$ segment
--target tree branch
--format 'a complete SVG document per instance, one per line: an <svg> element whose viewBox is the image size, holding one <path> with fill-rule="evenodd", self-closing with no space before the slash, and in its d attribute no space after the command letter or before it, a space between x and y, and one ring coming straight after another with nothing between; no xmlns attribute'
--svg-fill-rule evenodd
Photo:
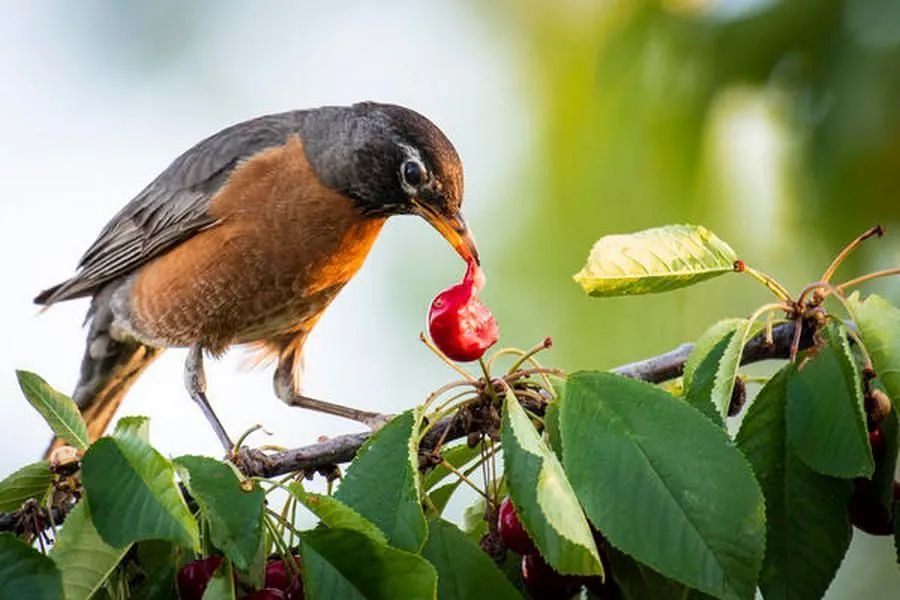
<svg viewBox="0 0 900 600"><path fill-rule="evenodd" d="M243 472L249 476L270 477L299 472L328 472L337 464L350 462L371 434L366 432L339 436L307 446L269 454L253 449L241 448L236 459ZM683 372L684 364L693 349L694 345L687 342L666 353L611 369L613 373L654 383L658 383L679 377ZM748 341L744 349L741 364L748 364L770 359L787 359L790 355L795 329L793 322L780 324L774 327L772 343L767 342L763 333ZM420 445L420 452L425 455L434 450L439 443L445 443L465 437L472 429L471 414L463 418L453 415L445 417L436 423L425 436ZM0 514L0 531L13 531L21 522L18 512ZM813 328L805 327L800 342L800 349L808 348L812 343L812 337L808 332ZM525 401L526 408L539 413L543 411L543 406L534 401ZM64 519L66 511L54 507L54 520L58 523Z"/></svg>
<svg viewBox="0 0 900 600"><path fill-rule="evenodd" d="M254 450L242 450L239 458L242 470L250 476L271 477L299 471L315 471L339 463L351 461L370 434L367 432L336 437L313 445L266 455ZM612 369L613 373L654 383L658 383L679 377L683 371L684 364L695 345L686 343L666 353ZM789 357L795 329L794 322L780 324L774 327L772 344L766 341L764 333L757 335L746 344L740 364L748 364L770 359L785 359ZM419 445L422 453L430 452L443 437L444 443L465 437L469 431L465 420L448 416L435 424ZM808 348L812 342L811 335L803 335L800 342L800 349ZM540 407L534 406L531 410L540 410Z"/></svg>

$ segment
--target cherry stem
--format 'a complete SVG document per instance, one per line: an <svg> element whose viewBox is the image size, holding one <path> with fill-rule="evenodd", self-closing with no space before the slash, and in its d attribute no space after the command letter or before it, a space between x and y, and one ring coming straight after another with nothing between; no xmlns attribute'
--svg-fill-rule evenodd
<svg viewBox="0 0 900 600"><path fill-rule="evenodd" d="M848 315L852 315L853 313L848 305L841 289L825 281L820 281L808 285L801 290L796 304L802 311L803 307L802 304L808 294L816 290L824 289L823 298L824 299L830 296L834 297L844 308Z"/></svg>
<svg viewBox="0 0 900 600"><path fill-rule="evenodd" d="M746 273L758 281L764 284L776 297L785 302L791 302L792 300L790 293L783 286L770 276L747 265L745 265L742 271Z"/></svg>
<svg viewBox="0 0 900 600"><path fill-rule="evenodd" d="M270 537L275 548L280 555L285 555L288 553L288 549L282 537L283 532L278 529L272 521L273 519L277 520L282 527L285 527L289 524L281 522L279 515L270 509L266 509L267 517L263 519L266 527L269 531Z"/></svg>
<svg viewBox="0 0 900 600"><path fill-rule="evenodd" d="M803 319L802 315L798 314L794 321L795 328L789 354L789 361L794 364L799 348L799 347L803 326Z"/></svg>
<svg viewBox="0 0 900 600"><path fill-rule="evenodd" d="M256 424L251 427L244 432L238 439L233 447L233 451L236 451L240 449L244 441L252 434L257 431L261 430L268 435L271 435L271 433L265 430L263 424Z"/></svg>
<svg viewBox="0 0 900 600"><path fill-rule="evenodd" d="M440 451L445 441L447 436L460 412L458 409L456 412L454 412L449 424L444 430L436 443L435 442L434 449L436 451ZM421 439L425 436L421 436L419 440L421 443ZM426 432L428 431L426 428Z"/></svg>
<svg viewBox="0 0 900 600"><path fill-rule="evenodd" d="M440 413L446 410L450 405L469 394L474 393L470 390L465 390L465 391L455 394L439 405L434 408L434 413ZM477 398L477 393L475 397Z"/></svg>
<svg viewBox="0 0 900 600"><path fill-rule="evenodd" d="M546 338L542 341L523 353L519 359L513 364L507 372L507 374L511 374L521 367L523 363L531 359L537 368L540 368L540 365L533 361L533 357L539 352L550 347L549 342L550 338Z"/></svg>
<svg viewBox="0 0 900 600"><path fill-rule="evenodd" d="M535 374L550 375L554 375L565 378L566 374L562 369L538 367L540 368L526 369L517 371L504 378L504 383L514 382L515 381Z"/></svg>
<svg viewBox="0 0 900 600"><path fill-rule="evenodd" d="M484 378L486 385L486 390L491 397L491 398L496 399L496 397L493 391L493 387L491 384L490 370L488 365L482 356L478 359Z"/></svg>
<svg viewBox="0 0 900 600"><path fill-rule="evenodd" d="M291 556L290 550L287 546L282 536L284 531L278 532L273 524L266 518L267 525L275 531L271 531L273 540L278 548L279 554L284 557ZM294 525L290 523L275 511L266 507L266 514L271 518L275 520L282 526L283 530L288 530L300 537L300 532L296 529ZM274 535L276 533L279 535Z"/></svg>
<svg viewBox="0 0 900 600"><path fill-rule="evenodd" d="M519 395L525 396L534 400L540 405L545 404L547 400L538 394L529 390L522 389L518 389L513 392L518 396Z"/></svg>
<svg viewBox="0 0 900 600"><path fill-rule="evenodd" d="M474 383L476 378L449 358L441 351L437 347L423 332L420 332L420 340L435 354L449 366L466 379Z"/></svg>
<svg viewBox="0 0 900 600"><path fill-rule="evenodd" d="M435 411L431 414L429 424L425 426L419 436L419 441L421 442L430 430L442 420L446 416L450 413L455 411L457 412L464 407L480 400L481 396L476 395L476 396L452 406L439 411ZM444 430L449 431L449 427Z"/></svg>
<svg viewBox="0 0 900 600"><path fill-rule="evenodd" d="M432 392L424 402L422 406L423 409L427 409L434 400L450 390L460 387L469 386L475 386L475 380L470 381L455 381L444 385Z"/></svg>
<svg viewBox="0 0 900 600"><path fill-rule="evenodd" d="M773 341L774 313L778 310L782 310L788 313L794 312L794 307L786 302L779 302L766 304L757 309L748 319L751 324L759 319L763 314L767 314L767 318L765 326L766 342L771 344Z"/></svg>
<svg viewBox="0 0 900 600"><path fill-rule="evenodd" d="M493 484L493 500L496 505L499 498L499 485L497 471L495 446L496 445L493 439L489 439L490 448L489 449L489 455L492 475L491 480ZM485 457L486 460L489 457Z"/></svg>
<svg viewBox="0 0 900 600"><path fill-rule="evenodd" d="M854 286L864 282L887 276L900 275L900 268L891 268L877 271L854 278L838 285L836 287L839 291L843 293L845 288Z"/></svg>
<svg viewBox="0 0 900 600"><path fill-rule="evenodd" d="M794 307L786 302L778 302L776 303L768 303L758 308L747 320L752 323L758 320L763 314L767 313L772 314L777 311L780 310L790 313L794 312Z"/></svg>
<svg viewBox="0 0 900 600"><path fill-rule="evenodd" d="M484 497L487 502L491 501L488 495L481 489L462 472L443 457L442 457L441 465L457 476L462 481L479 494Z"/></svg>
<svg viewBox="0 0 900 600"><path fill-rule="evenodd" d="M503 356L510 355L523 356L525 352L517 348L504 348L495 352L488 361L488 365L489 369L493 369L493 365L495 360Z"/></svg>
<svg viewBox="0 0 900 600"><path fill-rule="evenodd" d="M839 267L848 256L866 240L875 236L880 237L884 235L886 229L881 225L877 225L861 234L843 249L835 258L823 274L821 278L822 282L827 283L831 278Z"/></svg>

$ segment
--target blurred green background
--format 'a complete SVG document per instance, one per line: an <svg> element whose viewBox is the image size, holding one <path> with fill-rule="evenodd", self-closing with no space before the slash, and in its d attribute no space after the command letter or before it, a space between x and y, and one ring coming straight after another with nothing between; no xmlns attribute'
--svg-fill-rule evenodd
<svg viewBox="0 0 900 600"><path fill-rule="evenodd" d="M20 181L20 193L0 198L8 244L25 249L34 260L13 264L15 310L31 318L30 293L64 275L107 217L190 143L227 124L265 112L368 97L406 103L434 118L457 144L467 169L467 211L482 248L489 283L482 296L500 320L505 344L527 348L549 334L556 344L545 360L566 369L607 368L669 349L696 337L719 317L744 315L770 297L748 278L726 277L669 295L616 300L588 299L571 280L597 237L671 223L701 223L729 242L746 262L769 273L793 290L818 277L834 253L867 227L883 222L890 235L862 247L836 279L900 264L900 142L900 3L896 0L564 0L349 3L132 2L26 3L0 0L6 27L0 62L5 82L0 150L5 180ZM361 391L339 388L362 378L371 403L392 401L406 407L449 377L414 341L429 297L462 271L451 254L419 222L393 228L360 277L371 297L348 287L346 303L332 310L353 328L380 327L378 344L362 340L341 346L348 333L326 318L320 347L362 352L341 367L353 377L309 375L324 395L361 397ZM73 381L83 342L76 322L81 306L58 321L24 319L3 357L3 390L13 390L12 367L31 367L64 389ZM889 540L858 534L829 599L900 598L900 579ZM45 192L52 183L84 187L101 177L109 187L116 171L128 180L102 201ZM91 138L98 137L88 156L96 170L67 173L64 159L31 146L36 130L75 162ZM13 448L41 449L40 439L9 445L1 475L26 461ZM115 140L148 145L146 164L119 156ZM883 280L866 288L900 302L898 281ZM170 368L173 394L179 394L179 363L147 374L158 382ZM347 307L376 302L378 313L356 322ZM85 215L98 206L76 237L64 228L75 213ZM42 129L42 110L67 114L66 124ZM10 430L29 431L38 422L15 414ZM30 215L22 202L41 200L40 214ZM49 243L34 234L42 227L56 227ZM315 83L352 80L348 89ZM150 413L149 405L132 405L131 413ZM267 374L252 384L267 393ZM117 131L94 134L102 122ZM253 424L227 413L222 420ZM338 44L355 48L341 55Z"/></svg>

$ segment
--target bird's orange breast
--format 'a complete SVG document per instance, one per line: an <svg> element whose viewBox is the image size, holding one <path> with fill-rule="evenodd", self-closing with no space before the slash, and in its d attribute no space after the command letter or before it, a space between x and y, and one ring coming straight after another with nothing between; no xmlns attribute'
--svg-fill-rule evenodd
<svg viewBox="0 0 900 600"><path fill-rule="evenodd" d="M359 270L385 220L365 217L349 198L321 184L307 160L300 139L294 136L283 146L261 152L234 169L227 183L211 202L208 212L219 221L214 226L197 234L140 269L131 288L131 317L133 329L146 339L163 346L185 346L199 343L216 354L232 344L254 342L295 334L303 335L347 281Z"/></svg>

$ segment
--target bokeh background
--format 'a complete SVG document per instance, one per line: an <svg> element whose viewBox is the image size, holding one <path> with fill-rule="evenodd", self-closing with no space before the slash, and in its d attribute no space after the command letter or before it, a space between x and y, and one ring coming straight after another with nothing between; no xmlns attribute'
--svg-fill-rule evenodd
<svg viewBox="0 0 900 600"><path fill-rule="evenodd" d="M79 257L109 218L184 149L222 127L263 113L369 99L407 104L433 118L455 143L466 165L466 212L479 240L489 283L482 296L502 323L502 344L526 347L551 334L555 342L545 361L566 369L605 368L660 352L697 336L715 319L746 314L769 297L759 285L732 276L664 296L619 300L587 299L571 280L597 236L677 222L703 223L732 244L744 259L795 289L820 275L833 253L865 228L879 222L898 232L864 247L846 266L843 279L861 271L900 265L900 61L900 4L895 0L541 0L344 2L340 3L202 1L184 2L0 1L0 306L4 320L0 350L0 478L37 457L45 446L49 430L20 397L12 370L33 369L64 392L72 389L83 349L85 300L61 305L41 315L29 301L37 291L70 275ZM366 265L328 312L308 344L306 391L314 396L387 412L412 406L454 375L417 341L431 296L460 277L464 266L424 222L404 217L389 224ZM208 366L212 402L233 436L259 422L273 434L252 441L294 446L359 428L352 424L283 406L271 394L270 369L245 370L240 350ZM166 454L221 453L214 436L181 387L184 351L171 351L151 367L130 393L121 413L150 415L152 440ZM829 599L896 599L900 583L889 541L858 533ZM900 302L898 282L884 281L867 287Z"/></svg>

